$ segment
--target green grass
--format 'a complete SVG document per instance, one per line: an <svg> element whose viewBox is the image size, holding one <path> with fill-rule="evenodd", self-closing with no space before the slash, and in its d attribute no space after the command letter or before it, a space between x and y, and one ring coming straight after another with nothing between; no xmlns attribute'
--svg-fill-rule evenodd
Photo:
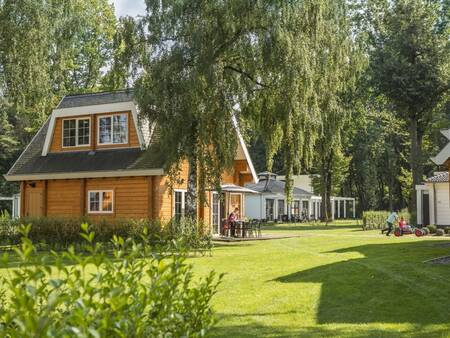
<svg viewBox="0 0 450 338"><path fill-rule="evenodd" d="M205 273L212 268L226 274L214 301L214 307L218 315L219 321L213 335L220 337L260 337L297 336L326 337L330 336L375 337L413 336L420 337L447 337L450 330L450 266L423 264L424 260L450 254L450 246L446 247L440 243L450 243L450 239L430 237L420 238L405 236L401 238L381 236L378 231L363 231L358 227L340 223L326 227L319 225L277 225L265 228L264 233L289 233L302 235L300 237L266 241L225 244L215 247L212 257L193 258L192 263L198 273Z"/></svg>
<svg viewBox="0 0 450 338"><path fill-rule="evenodd" d="M440 337L448 337L450 330L450 266L425 264L425 260L450 254L450 237L425 237L405 236L400 238L381 236L378 230L364 231L354 223L340 222L325 226L319 224L285 225L274 225L265 227L262 233L293 234L300 237L264 241L223 243L217 243L211 256L189 258L199 276L213 269L225 275L213 304L219 320L211 336L220 337Z"/></svg>

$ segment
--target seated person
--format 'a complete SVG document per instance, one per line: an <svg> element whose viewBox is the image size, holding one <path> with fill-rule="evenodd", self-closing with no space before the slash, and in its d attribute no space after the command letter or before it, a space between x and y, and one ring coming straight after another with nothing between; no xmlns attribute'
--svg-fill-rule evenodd
<svg viewBox="0 0 450 338"><path fill-rule="evenodd" d="M411 231L411 227L409 226L404 218L405 217L400 217L400 219L398 223L399 227L402 231Z"/></svg>

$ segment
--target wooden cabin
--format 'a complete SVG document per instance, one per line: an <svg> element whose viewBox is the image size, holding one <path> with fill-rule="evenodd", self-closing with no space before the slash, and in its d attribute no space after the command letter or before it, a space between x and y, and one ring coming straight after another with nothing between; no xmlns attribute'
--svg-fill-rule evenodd
<svg viewBox="0 0 450 338"><path fill-rule="evenodd" d="M21 217L79 217L83 216L109 218L146 218L167 220L184 214L188 165L183 165L181 176L184 180L172 190L167 186L168 178L163 169L162 160L152 156L149 148L158 146L157 139L153 134L154 128L142 117L138 116L137 109L132 90L65 96L26 148L5 177L9 181L20 181ZM233 186L232 191L223 190L224 199L220 199L216 192L208 192L209 203L204 207L199 208L199 217L212 224L218 226L220 219L228 213L231 208L237 207L244 213L244 203L243 192L238 188L249 182L256 182L257 178L245 144L236 125L236 131L240 140L236 155L233 171L222 174L222 181L225 187Z"/></svg>

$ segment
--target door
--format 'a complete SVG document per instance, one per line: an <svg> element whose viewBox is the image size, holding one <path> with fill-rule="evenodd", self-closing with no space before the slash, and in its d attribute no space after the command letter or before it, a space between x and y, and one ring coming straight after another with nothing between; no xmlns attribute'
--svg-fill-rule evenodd
<svg viewBox="0 0 450 338"><path fill-rule="evenodd" d="M28 206L26 216L31 217L42 217L43 215L43 194L41 190L37 190L33 189L33 190L28 191L27 196Z"/></svg>
<svg viewBox="0 0 450 338"><path fill-rule="evenodd" d="M422 194L422 213L423 217L422 221L422 225L425 226L429 225L430 224L429 201L429 194Z"/></svg>
<svg viewBox="0 0 450 338"><path fill-rule="evenodd" d="M278 211L277 217L278 215L278 220L281 221L283 220L283 216L285 215L285 201L283 200L278 200L278 208L277 213Z"/></svg>
<svg viewBox="0 0 450 338"><path fill-rule="evenodd" d="M221 202L218 193L214 192L212 195L212 217L213 233L217 235L220 231L220 223L221 219L220 218L220 206Z"/></svg>
<svg viewBox="0 0 450 338"><path fill-rule="evenodd" d="M274 199L266 199L266 217L267 221L274 221Z"/></svg>
<svg viewBox="0 0 450 338"><path fill-rule="evenodd" d="M236 208L239 210L238 213L238 219L241 219L243 215L242 214L241 195L242 194L230 194L230 208L229 213L233 212Z"/></svg>

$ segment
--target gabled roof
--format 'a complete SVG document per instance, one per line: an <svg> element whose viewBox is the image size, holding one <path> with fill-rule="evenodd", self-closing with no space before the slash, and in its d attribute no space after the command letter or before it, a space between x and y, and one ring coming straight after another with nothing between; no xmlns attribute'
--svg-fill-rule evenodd
<svg viewBox="0 0 450 338"><path fill-rule="evenodd" d="M120 171L126 171L129 175L131 170L136 175L163 174L162 167L163 165L158 156L152 156L152 152L139 149L140 148L122 148L105 150L64 152L50 153L45 156L41 154L48 128L50 119L48 119L6 175L7 179L12 180L35 179L56 178L62 175L74 177L92 177L97 176L92 172L98 172L98 174L104 177L111 176L118 176Z"/></svg>
<svg viewBox="0 0 450 338"><path fill-rule="evenodd" d="M257 184L249 183L244 186L257 192L264 193L281 194L285 194L285 182L271 179L267 180L260 180ZM293 189L293 196L312 196L313 194L302 189L295 187Z"/></svg>
<svg viewBox="0 0 450 338"><path fill-rule="evenodd" d="M431 159L435 164L440 165L444 165L450 157L450 141L436 156L431 158ZM446 130L441 130L441 132L449 141L450 139L450 129Z"/></svg>
<svg viewBox="0 0 450 338"><path fill-rule="evenodd" d="M60 102L49 118L39 130L25 149L16 162L5 176L8 181L66 178L101 177L163 175L163 163L161 154L155 155L158 151L158 138L154 125L150 126L147 121L139 117L136 104L133 100L133 90L127 90L119 91L65 96ZM118 112L131 110L141 148L121 148L105 150L87 151L72 151L49 153L50 146L54 131L56 117L64 117L86 115L94 113ZM232 119L238 135L239 142L256 183L257 179L252 162L238 126L237 119Z"/></svg>
<svg viewBox="0 0 450 338"><path fill-rule="evenodd" d="M442 183L449 182L449 173L447 172L442 172L438 173L435 173L435 175L426 179L426 182L429 183Z"/></svg>

